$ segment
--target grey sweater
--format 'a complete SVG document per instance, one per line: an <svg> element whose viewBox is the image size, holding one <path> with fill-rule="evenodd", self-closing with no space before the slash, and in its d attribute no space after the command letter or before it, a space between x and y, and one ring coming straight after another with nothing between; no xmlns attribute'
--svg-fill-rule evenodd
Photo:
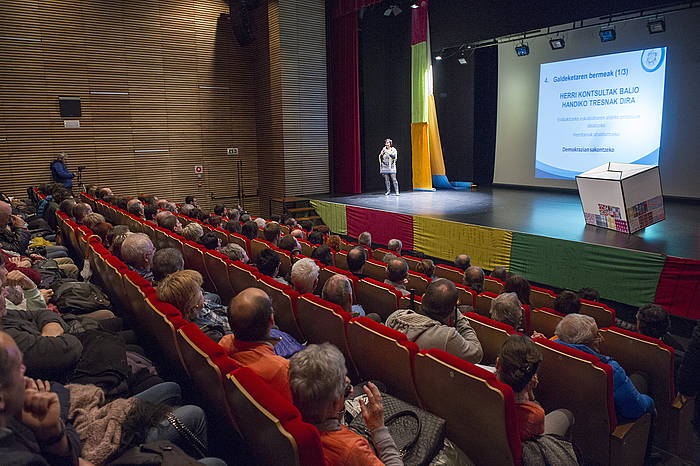
<svg viewBox="0 0 700 466"><path fill-rule="evenodd" d="M423 314L419 314L411 310L401 309L394 312L386 319L386 325L407 335L408 339L415 342L422 349L439 349L472 363L479 363L483 356L483 350L475 332L470 325L468 319L459 312L455 327L448 326Z"/></svg>

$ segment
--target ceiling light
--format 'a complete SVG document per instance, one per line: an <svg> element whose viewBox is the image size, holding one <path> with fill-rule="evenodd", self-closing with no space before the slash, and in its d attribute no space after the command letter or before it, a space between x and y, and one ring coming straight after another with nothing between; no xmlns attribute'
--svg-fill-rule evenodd
<svg viewBox="0 0 700 466"><path fill-rule="evenodd" d="M436 58L434 59L439 61L443 59L443 58L441 54L438 54L434 57Z"/></svg>
<svg viewBox="0 0 700 466"><path fill-rule="evenodd" d="M565 47L565 40L562 38L556 38L554 39L550 39L549 44L550 42L550 45L553 50L562 49Z"/></svg>

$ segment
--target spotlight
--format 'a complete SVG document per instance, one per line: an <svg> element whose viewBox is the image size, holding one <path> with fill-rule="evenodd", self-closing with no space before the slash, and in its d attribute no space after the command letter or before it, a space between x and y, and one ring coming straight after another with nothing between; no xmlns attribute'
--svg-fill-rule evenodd
<svg viewBox="0 0 700 466"><path fill-rule="evenodd" d="M605 42L614 41L616 38L616 32L614 28L614 26L605 26L607 27L602 27L599 32L599 35L601 42Z"/></svg>
<svg viewBox="0 0 700 466"><path fill-rule="evenodd" d="M665 32L665 23L664 19L656 19L654 20L650 20L647 25L649 33L652 34L660 33Z"/></svg>
<svg viewBox="0 0 700 466"><path fill-rule="evenodd" d="M524 43L517 44L515 47L515 51L518 57L519 56L525 56L529 54L529 48L528 44L523 42Z"/></svg>
<svg viewBox="0 0 700 466"><path fill-rule="evenodd" d="M438 54L435 56L435 60L439 61L443 60L442 54Z"/></svg>
<svg viewBox="0 0 700 466"><path fill-rule="evenodd" d="M413 0L411 3L410 7L414 9L420 7L420 0Z"/></svg>
<svg viewBox="0 0 700 466"><path fill-rule="evenodd" d="M463 55L462 55L458 57L458 62L462 65L463 65L467 64L467 58Z"/></svg>
<svg viewBox="0 0 700 466"><path fill-rule="evenodd" d="M553 50L559 49L563 49L565 46L565 40L562 38L557 38L553 39L549 40L550 45Z"/></svg>

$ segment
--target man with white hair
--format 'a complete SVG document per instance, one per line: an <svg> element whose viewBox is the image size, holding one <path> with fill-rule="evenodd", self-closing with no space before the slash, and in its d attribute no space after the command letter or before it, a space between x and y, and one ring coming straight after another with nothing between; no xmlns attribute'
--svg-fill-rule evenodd
<svg viewBox="0 0 700 466"><path fill-rule="evenodd" d="M367 247L367 248L371 248L372 242L372 237L370 232L365 231L361 233L358 237L358 242L359 244Z"/></svg>
<svg viewBox="0 0 700 466"><path fill-rule="evenodd" d="M309 258L303 258L293 264L291 272L291 283L294 289L301 294L308 293L313 293L317 286L320 269L313 259Z"/></svg>
<svg viewBox="0 0 700 466"><path fill-rule="evenodd" d="M233 243L229 243L217 249L220 253L224 254L234 261L239 261L245 264L249 263L249 258L244 248L237 244Z"/></svg>
<svg viewBox="0 0 700 466"><path fill-rule="evenodd" d="M396 256L400 256L402 251L402 241L398 239L390 239L387 245L388 250L393 252Z"/></svg>
<svg viewBox="0 0 700 466"><path fill-rule="evenodd" d="M255 218L254 221L258 227L259 228L265 228L266 224L265 220L263 218L259 217L257 218Z"/></svg>
<svg viewBox="0 0 700 466"><path fill-rule="evenodd" d="M614 401L617 417L629 420L634 420L654 410L654 400L650 397L639 392L633 381L626 373L619 363L609 357L599 353L600 348L603 338L599 331L595 320L590 316L579 314L569 314L560 321L555 330L558 343L586 353L598 358L600 362L607 364L612 368L613 374Z"/></svg>
<svg viewBox="0 0 700 466"><path fill-rule="evenodd" d="M354 316L365 316L365 312L361 305L357 304L353 305L353 291L351 282L345 275L339 274L335 274L326 281L322 290L321 297L327 301L341 306L346 312L350 313Z"/></svg>
<svg viewBox="0 0 700 466"><path fill-rule="evenodd" d="M512 292L508 293L503 293L491 301L490 318L494 320L511 326L514 330L519 330L521 326L522 316L522 311L521 304L516 293Z"/></svg>
<svg viewBox="0 0 700 466"><path fill-rule="evenodd" d="M120 252L121 258L130 269L135 271L144 278L150 281L155 280L151 270L153 262L153 258L156 250L149 237L143 233L134 233L126 237L121 246Z"/></svg>

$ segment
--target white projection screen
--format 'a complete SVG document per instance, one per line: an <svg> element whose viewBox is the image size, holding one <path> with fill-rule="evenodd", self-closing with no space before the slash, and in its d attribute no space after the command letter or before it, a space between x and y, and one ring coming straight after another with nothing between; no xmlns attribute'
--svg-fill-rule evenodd
<svg viewBox="0 0 700 466"><path fill-rule="evenodd" d="M497 135L494 180L497 184L576 189L574 175L608 161L659 164L664 195L700 198L700 115L697 109L700 98L700 81L691 77L700 75L700 60L696 45L700 39L700 8L664 14L666 32L649 35L646 19L616 23L616 41L601 43L597 27L579 29L561 34L567 43L564 49L551 50L548 36L526 39L530 49L529 55L519 58L514 51L514 43L499 44Z"/></svg>

